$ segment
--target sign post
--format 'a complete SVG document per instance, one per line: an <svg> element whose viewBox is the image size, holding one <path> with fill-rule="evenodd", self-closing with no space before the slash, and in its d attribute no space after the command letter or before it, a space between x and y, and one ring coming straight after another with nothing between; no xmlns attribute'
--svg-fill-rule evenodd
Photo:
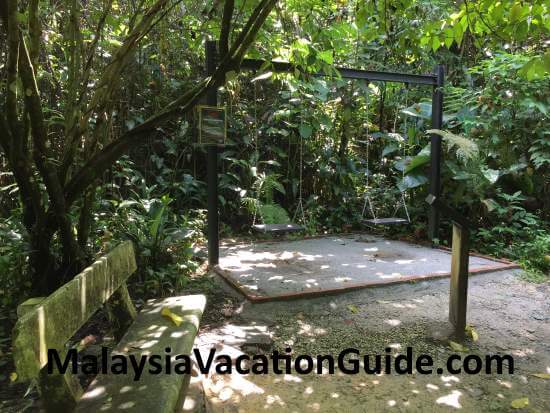
<svg viewBox="0 0 550 413"><path fill-rule="evenodd" d="M218 148L217 144L208 144L207 149L207 219L208 231L207 229L208 244L208 262L210 267L217 265L219 262L219 233L218 188L218 170L217 166L218 156ZM217 51L217 41L206 41L206 70L208 75L212 75L216 69ZM217 107L217 89L212 89L207 91L206 101L207 105ZM216 125L216 121L220 118L212 118L213 111L208 112L208 109L204 109L208 126ZM211 130L206 130L204 135L205 139L216 138L216 127ZM204 133L200 124L200 134ZM224 130L225 128L225 115L224 117Z"/></svg>

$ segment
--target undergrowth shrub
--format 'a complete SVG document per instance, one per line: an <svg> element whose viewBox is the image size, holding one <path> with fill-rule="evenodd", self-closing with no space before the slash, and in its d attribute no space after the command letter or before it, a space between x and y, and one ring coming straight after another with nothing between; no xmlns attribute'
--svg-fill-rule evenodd
<svg viewBox="0 0 550 413"><path fill-rule="evenodd" d="M14 210L14 215L6 219L0 218L0 307L12 308L18 305L27 295L31 287L31 283L27 276L27 262L29 251L28 241L26 236L26 232Z"/></svg>

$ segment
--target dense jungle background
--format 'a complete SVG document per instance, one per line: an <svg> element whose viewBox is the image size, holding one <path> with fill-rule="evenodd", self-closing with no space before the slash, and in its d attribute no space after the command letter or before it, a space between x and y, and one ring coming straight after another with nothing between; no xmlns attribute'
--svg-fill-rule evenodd
<svg viewBox="0 0 550 413"><path fill-rule="evenodd" d="M18 303L30 296L51 292L90 262L92 258L124 239L132 239L138 248L139 274L134 289L150 295L168 294L184 287L204 259L206 203L206 151L197 143L196 105L202 101L207 87L219 87L219 105L226 105L228 116L228 145L220 149L220 218L222 237L249 236L252 221L275 222L303 221L309 235L366 229L360 222L371 215L411 217L411 225L390 230L390 235L418 241L427 239L427 190L431 87L341 79L334 66L413 73L430 73L440 63L446 70L444 125L440 133L444 147L442 191L445 199L475 222L474 250L519 261L532 282L546 282L550 266L550 130L547 123L550 106L549 9L546 1L336 0L267 1L95 0L6 0L0 6L0 300L2 318L9 318ZM268 66L255 73L238 71L242 57L290 61L298 68L291 74L272 73ZM204 75L205 40L220 39L220 66L211 80ZM444 220L440 244L448 244L450 226ZM372 200L372 208L363 208L366 193ZM311 76L321 69L327 77Z"/></svg>

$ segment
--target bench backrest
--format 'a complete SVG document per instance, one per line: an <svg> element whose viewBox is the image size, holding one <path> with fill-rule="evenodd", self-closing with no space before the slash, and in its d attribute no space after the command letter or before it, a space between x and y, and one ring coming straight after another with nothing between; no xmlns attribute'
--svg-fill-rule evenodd
<svg viewBox="0 0 550 413"><path fill-rule="evenodd" d="M125 282L136 269L136 263L133 245L130 240L120 244L110 252L96 261L71 280L42 301L34 308L23 315L16 323L13 334L13 355L19 379L25 380L37 378L41 369L47 364L47 349L55 349L61 353L65 350L66 343L91 316L121 287L125 288Z"/></svg>

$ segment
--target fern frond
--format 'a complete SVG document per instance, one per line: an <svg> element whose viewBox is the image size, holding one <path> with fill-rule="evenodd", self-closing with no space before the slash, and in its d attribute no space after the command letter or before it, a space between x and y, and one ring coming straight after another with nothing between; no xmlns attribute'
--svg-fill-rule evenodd
<svg viewBox="0 0 550 413"><path fill-rule="evenodd" d="M255 198L248 197L244 197L241 201L242 204L250 214L258 213L261 205L259 200Z"/></svg>
<svg viewBox="0 0 550 413"><path fill-rule="evenodd" d="M436 134L442 137L446 144L449 152L454 149L456 158L464 163L466 163L479 157L479 148L477 143L463 136L454 134L450 132L437 129L430 129L426 133Z"/></svg>
<svg viewBox="0 0 550 413"><path fill-rule="evenodd" d="M271 204L265 204L260 206L259 212L261 219L264 224L286 224L290 223L290 219L285 209L277 204L273 203Z"/></svg>
<svg viewBox="0 0 550 413"><path fill-rule="evenodd" d="M258 175L258 176L253 186L259 198L266 201L266 203L271 203L273 200L273 195L275 191L285 195L285 190L283 185L279 181L282 175L278 174L268 174L262 173Z"/></svg>

